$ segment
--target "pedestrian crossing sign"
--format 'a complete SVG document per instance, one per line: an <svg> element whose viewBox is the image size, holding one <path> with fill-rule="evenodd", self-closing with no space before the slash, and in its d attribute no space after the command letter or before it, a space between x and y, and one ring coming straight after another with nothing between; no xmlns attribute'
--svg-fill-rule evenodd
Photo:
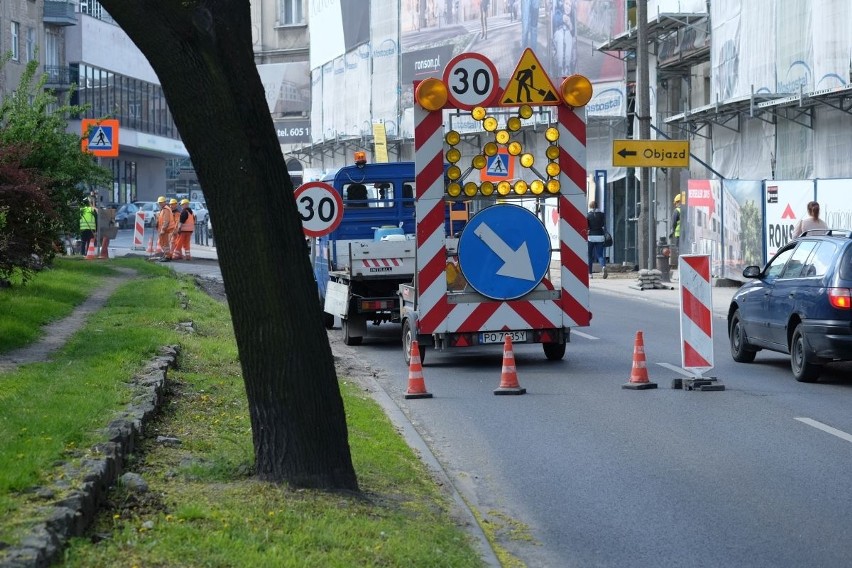
<svg viewBox="0 0 852 568"><path fill-rule="evenodd" d="M486 156L486 166L480 170L480 177L481 181L487 181L496 182L513 179L514 177L514 156L511 156L505 148L500 148L495 156Z"/></svg>
<svg viewBox="0 0 852 568"><path fill-rule="evenodd" d="M81 143L83 151L101 157L117 157L119 154L119 145L118 141L119 129L119 121L116 119L84 119L81 121L82 135L82 139Z"/></svg>
<svg viewBox="0 0 852 568"><path fill-rule="evenodd" d="M558 105L561 101L556 88L532 49L526 47L500 98L500 106L517 107L524 104L550 106Z"/></svg>

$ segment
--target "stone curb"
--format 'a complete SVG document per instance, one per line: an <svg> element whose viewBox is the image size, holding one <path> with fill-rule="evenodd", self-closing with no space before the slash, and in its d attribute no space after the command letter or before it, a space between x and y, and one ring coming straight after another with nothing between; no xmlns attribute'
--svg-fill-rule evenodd
<svg viewBox="0 0 852 568"><path fill-rule="evenodd" d="M49 566L58 559L70 538L83 535L94 520L110 488L116 484L123 470L126 457L134 451L139 440L162 400L169 368L176 368L180 346L169 346L161 349L160 354L149 362L141 372L133 377L134 394L131 401L103 431L104 441L94 446L86 457L78 456L61 465L61 480L35 490L36 495L48 500L59 494L65 496L40 509L41 521L16 545L2 552L0 568L40 568Z"/></svg>

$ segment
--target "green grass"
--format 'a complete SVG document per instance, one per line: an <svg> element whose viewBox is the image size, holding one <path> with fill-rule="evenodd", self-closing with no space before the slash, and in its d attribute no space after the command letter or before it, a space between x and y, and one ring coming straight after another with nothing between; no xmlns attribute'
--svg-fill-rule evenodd
<svg viewBox="0 0 852 568"><path fill-rule="evenodd" d="M0 415L0 540L13 545L36 521L42 502L33 495L32 488L57 478L59 461L85 458L103 428L131 397L129 379L162 345L181 344L180 369L169 373L169 397L126 469L142 474L151 491L140 496L118 488L111 493L109 504L91 531L99 537L75 539L65 552L64 566L464 566L482 565L465 532L451 518L448 498L377 405L361 388L341 377L352 454L362 493L357 495L305 491L257 481L252 477L253 453L247 403L227 307L195 289L191 279L176 276L167 269L142 262L117 261L139 271L140 276L117 290L105 308L92 316L85 327L48 363L33 364L0 376L0 408L15 410ZM180 438L179 446L156 444L157 434ZM193 320L197 333L178 331L178 322ZM65 269L62 264L50 276Z"/></svg>

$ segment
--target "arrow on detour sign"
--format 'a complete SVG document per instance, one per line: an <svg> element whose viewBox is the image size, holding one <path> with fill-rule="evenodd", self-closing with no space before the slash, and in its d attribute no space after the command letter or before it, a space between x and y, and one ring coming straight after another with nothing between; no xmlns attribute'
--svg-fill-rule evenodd
<svg viewBox="0 0 852 568"><path fill-rule="evenodd" d="M683 140L613 140L613 146L612 165L618 167L689 167L689 141Z"/></svg>

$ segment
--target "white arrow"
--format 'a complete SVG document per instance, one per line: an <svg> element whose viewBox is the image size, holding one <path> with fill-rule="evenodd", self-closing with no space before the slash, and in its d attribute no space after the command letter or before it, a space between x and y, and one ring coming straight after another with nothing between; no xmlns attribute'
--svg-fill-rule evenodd
<svg viewBox="0 0 852 568"><path fill-rule="evenodd" d="M480 238L489 248L503 260L504 264L497 272L498 275L512 277L525 280L534 281L533 269L525 240L517 250L512 250L510 246L505 243L500 236L484 223L482 223L474 230L474 234Z"/></svg>

